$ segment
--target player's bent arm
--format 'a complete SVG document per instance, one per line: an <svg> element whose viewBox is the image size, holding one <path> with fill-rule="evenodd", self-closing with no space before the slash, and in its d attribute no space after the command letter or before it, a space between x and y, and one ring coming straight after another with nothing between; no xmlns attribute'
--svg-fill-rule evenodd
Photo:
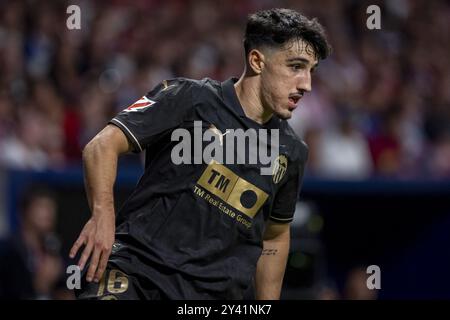
<svg viewBox="0 0 450 320"><path fill-rule="evenodd" d="M97 214L97 210L106 208L110 209L113 205L113 186L116 178L117 164L119 155L129 152L131 147L124 133L116 125L109 124L90 141L83 150L83 162L85 187L90 208L93 215Z"/></svg>
<svg viewBox="0 0 450 320"><path fill-rule="evenodd" d="M279 300L289 251L290 239L290 223L276 223L269 221L265 231L263 242L263 252L257 264L255 279L256 299L259 300Z"/></svg>
<svg viewBox="0 0 450 320"><path fill-rule="evenodd" d="M130 151L131 147L125 135L120 129L113 125L108 125L87 144L83 151L83 163L85 187L88 200L92 215L84 227L69 253L73 259L80 247L84 245L84 249L78 264L82 270L90 257L90 263L86 278L88 282L93 280L98 282L104 272L114 242L115 226L115 218L113 192L113 188L116 177L117 165L119 155L123 154Z"/></svg>

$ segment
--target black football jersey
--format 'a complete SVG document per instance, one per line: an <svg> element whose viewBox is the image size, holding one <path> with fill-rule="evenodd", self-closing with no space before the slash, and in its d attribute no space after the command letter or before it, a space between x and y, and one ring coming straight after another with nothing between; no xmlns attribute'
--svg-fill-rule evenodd
<svg viewBox="0 0 450 320"><path fill-rule="evenodd" d="M307 159L307 147L294 133L286 121L274 116L263 126L247 118L239 102L234 86L237 79L233 78L221 83L212 79L195 80L178 78L163 82L145 96L113 118L110 122L120 128L133 146L135 152L145 151L145 170L136 187L117 215L116 244L110 260L124 271L144 277L156 285L171 299L240 299L253 280L257 262L262 250L262 239L267 219L280 223L288 223L292 221ZM249 155L249 145L233 149L231 156L228 147L230 130L250 130L276 129L279 133L279 154L273 167L273 175L261 175L261 163L238 163L237 158ZM190 144L191 156L179 151L181 136L173 133L177 132L190 133L193 140L210 129L216 132L228 158L224 154L222 163L215 160L203 161L201 149L207 148L209 141ZM189 161L180 163L174 160L174 155L182 156ZM226 161L234 157L235 161Z"/></svg>

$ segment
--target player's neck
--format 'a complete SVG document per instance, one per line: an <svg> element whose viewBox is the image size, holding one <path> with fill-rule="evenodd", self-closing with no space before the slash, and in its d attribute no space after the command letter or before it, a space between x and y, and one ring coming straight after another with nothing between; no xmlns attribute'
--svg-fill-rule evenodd
<svg viewBox="0 0 450 320"><path fill-rule="evenodd" d="M262 104L259 93L260 92L257 77L251 77L242 75L240 79L234 85L238 99L243 109L246 116L256 122L262 125L270 120L273 114L273 112L265 109Z"/></svg>

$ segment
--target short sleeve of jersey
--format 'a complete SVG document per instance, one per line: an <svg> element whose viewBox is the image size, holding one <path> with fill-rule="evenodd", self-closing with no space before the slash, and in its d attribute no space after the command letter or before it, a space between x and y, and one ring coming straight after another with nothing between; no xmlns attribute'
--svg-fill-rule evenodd
<svg viewBox="0 0 450 320"><path fill-rule="evenodd" d="M306 163L307 157L307 148L303 159L293 164L296 167L291 172L287 178L287 181L280 188L277 193L275 197L274 202L271 213L269 217L272 221L279 223L288 223L292 222L294 215L296 205L299 195L303 181L304 172L304 168Z"/></svg>
<svg viewBox="0 0 450 320"><path fill-rule="evenodd" d="M166 80L157 85L153 90L115 116L110 122L120 128L124 133L133 146L133 152L140 152L150 145L162 133L181 124L188 113L192 106L192 83L185 79L181 79Z"/></svg>

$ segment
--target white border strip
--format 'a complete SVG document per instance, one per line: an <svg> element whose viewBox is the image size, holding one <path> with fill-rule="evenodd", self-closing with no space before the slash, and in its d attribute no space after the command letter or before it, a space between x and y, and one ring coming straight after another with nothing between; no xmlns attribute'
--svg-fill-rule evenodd
<svg viewBox="0 0 450 320"><path fill-rule="evenodd" d="M275 220L284 221L291 221L293 220L293 216L292 218L278 218L271 215L268 217L271 218Z"/></svg>
<svg viewBox="0 0 450 320"><path fill-rule="evenodd" d="M110 121L112 122L116 122L125 128L127 131L135 141L138 146L140 150L140 151L144 151L143 150L139 142L132 132L128 129L126 125L125 125L120 121L115 118L114 118Z"/></svg>

